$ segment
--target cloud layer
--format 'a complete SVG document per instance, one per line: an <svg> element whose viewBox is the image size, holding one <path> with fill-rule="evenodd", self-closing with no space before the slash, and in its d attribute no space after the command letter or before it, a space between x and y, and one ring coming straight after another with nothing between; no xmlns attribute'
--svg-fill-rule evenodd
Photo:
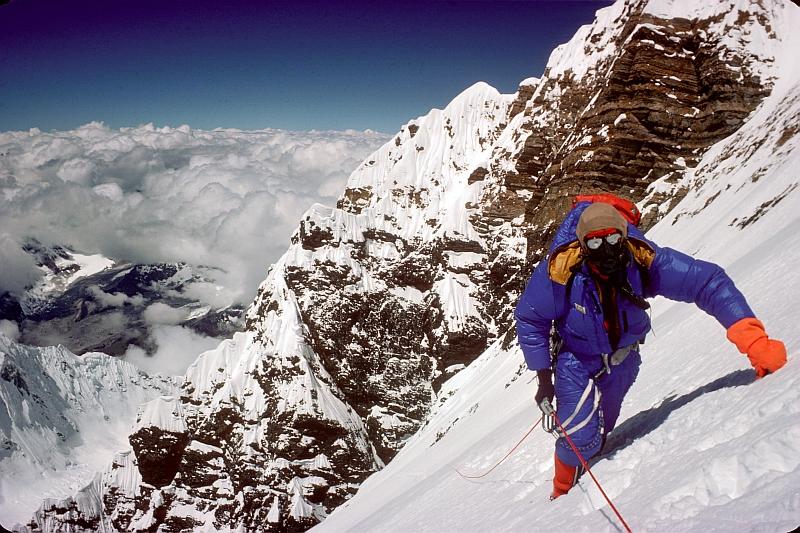
<svg viewBox="0 0 800 533"><path fill-rule="evenodd" d="M0 334L2 334L14 341L18 340L20 336L20 332L17 323L12 321L7 320L3 319L5 320L0 320Z"/></svg>
<svg viewBox="0 0 800 533"><path fill-rule="evenodd" d="M148 373L160 373L166 376L179 376L185 374L186 369L196 360L199 354L217 347L219 343L219 339L203 336L181 326L169 325L157 325L152 327L152 338L157 348L155 354L149 355L142 349L135 345L130 345L124 355L125 359Z"/></svg>
<svg viewBox="0 0 800 533"><path fill-rule="evenodd" d="M72 131L44 133L38 130L0 133L0 290L20 291L34 276L33 262L17 246L24 239L31 236L45 243L67 244L85 253L101 253L113 259L140 262L187 262L221 269L215 287L198 287L197 293L210 303L250 302L269 265L282 254L303 212L315 202L332 205L343 190L348 174L370 153L387 140L387 135L373 132L293 132L277 130L193 130L187 126L156 128L151 125L113 130L94 122Z"/></svg>

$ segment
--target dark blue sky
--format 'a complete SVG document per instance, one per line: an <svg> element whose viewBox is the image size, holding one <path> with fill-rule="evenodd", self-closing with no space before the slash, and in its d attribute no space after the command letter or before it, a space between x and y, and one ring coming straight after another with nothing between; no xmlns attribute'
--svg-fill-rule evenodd
<svg viewBox="0 0 800 533"><path fill-rule="evenodd" d="M0 7L0 130L69 129L96 119L114 128L152 122L159 126L187 124L198 128L373 129L393 133L405 122L445 104L475 81L485 81L506 93L514 92L522 78L541 75L552 48L568 40L580 25L592 22L595 11L612 1L464 1L282 2L138 0L14 0Z"/></svg>

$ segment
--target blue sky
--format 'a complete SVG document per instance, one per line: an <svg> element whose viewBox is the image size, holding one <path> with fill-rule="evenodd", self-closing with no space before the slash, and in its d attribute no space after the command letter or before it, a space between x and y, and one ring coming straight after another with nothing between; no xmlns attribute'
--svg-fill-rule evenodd
<svg viewBox="0 0 800 533"><path fill-rule="evenodd" d="M152 122L159 126L187 124L199 128L370 129L392 133L409 120L448 103L457 94L476 81L485 81L507 94L515 91L522 78L541 75L552 48L568 40L580 25L592 22L595 11L612 1L496 1L252 2L154 1L14 0L0 7L0 130L69 129L97 119L114 128Z"/></svg>

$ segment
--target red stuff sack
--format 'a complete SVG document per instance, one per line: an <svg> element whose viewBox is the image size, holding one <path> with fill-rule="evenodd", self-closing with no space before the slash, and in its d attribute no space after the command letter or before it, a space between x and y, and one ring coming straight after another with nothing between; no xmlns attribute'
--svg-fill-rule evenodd
<svg viewBox="0 0 800 533"><path fill-rule="evenodd" d="M615 207L626 220L638 227L641 220L641 213L634 203L610 193L600 193L602 194L582 195L577 195L573 201L573 209L579 202L586 202L593 203L600 202L609 204Z"/></svg>

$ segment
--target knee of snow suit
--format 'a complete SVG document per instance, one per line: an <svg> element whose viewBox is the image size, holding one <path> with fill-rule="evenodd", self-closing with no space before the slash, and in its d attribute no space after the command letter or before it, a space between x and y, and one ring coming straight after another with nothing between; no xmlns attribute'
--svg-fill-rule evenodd
<svg viewBox="0 0 800 533"><path fill-rule="evenodd" d="M555 386L557 418L585 459L594 455L599 451L602 437L602 416L600 408L600 393L585 366L570 352L562 352L557 360ZM581 464L571 447L563 436L556 441L556 454L561 461L570 466L577 466Z"/></svg>
<svg viewBox="0 0 800 533"><path fill-rule="evenodd" d="M583 457L587 460L599 452L605 435L613 428L619 415L621 403L637 376L641 361L638 351L632 351L621 364L612 368L610 374L606 374L594 381L592 377L601 367L594 368L582 362L570 352L562 352L557 360L555 386L557 415L562 425ZM556 441L556 453L560 460L571 466L581 465L580 461L565 438L561 437ZM609 420L605 421L608 410Z"/></svg>
<svg viewBox="0 0 800 533"><path fill-rule="evenodd" d="M641 357L639 351L632 351L620 365L612 367L612 372L601 376L596 383L601 392L601 407L603 418L603 431L606 436L616 427L616 423L620 413L621 405L625 396L635 381L641 365Z"/></svg>

